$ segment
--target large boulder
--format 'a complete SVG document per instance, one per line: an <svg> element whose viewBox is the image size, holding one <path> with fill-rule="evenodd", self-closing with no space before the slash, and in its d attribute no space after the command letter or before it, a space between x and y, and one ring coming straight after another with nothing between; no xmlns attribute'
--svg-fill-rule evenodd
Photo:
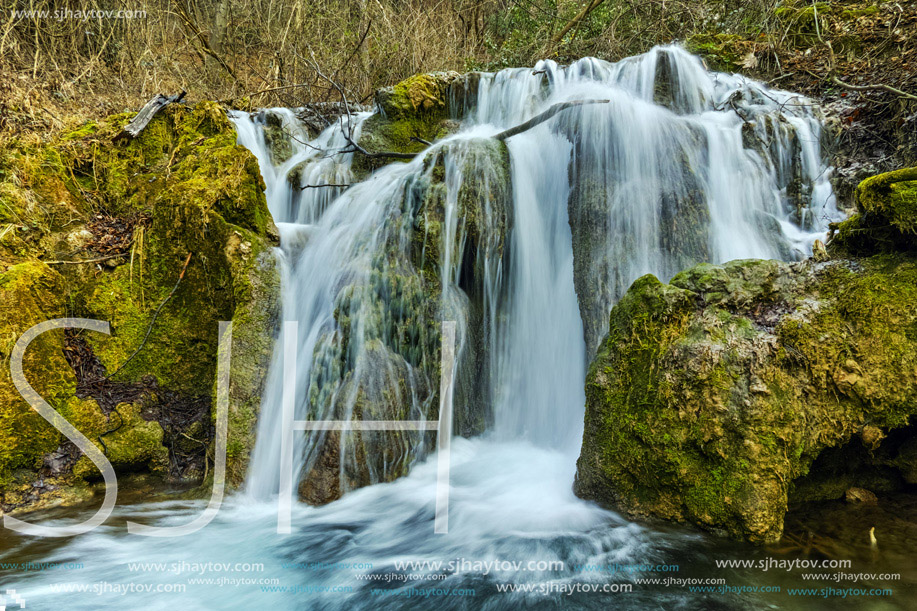
<svg viewBox="0 0 917 611"><path fill-rule="evenodd" d="M359 139L360 146L371 152L419 153L428 146L424 141L431 142L456 131L459 126L459 120L475 105L480 74L474 72L461 75L456 72L438 72L415 75L393 86L382 88L376 92L375 101L377 112L363 123ZM353 167L355 174L361 178L393 160L389 158L369 158L359 155L355 158Z"/></svg>
<svg viewBox="0 0 917 611"><path fill-rule="evenodd" d="M126 113L79 126L45 141L22 139L9 143L0 159L0 207L7 223L0 239L0 303L5 303L1 351L6 358L17 338L34 323L67 315L109 321L112 335L50 331L37 340L26 355L25 374L46 399L106 453L118 473L148 472L170 480L199 481L211 473L218 322L233 320L228 467L230 484L241 483L254 439L254 426L278 316L279 276L272 251L278 236L267 208L257 162L251 153L237 145L234 127L219 104L202 103L195 106L171 105L154 118L137 139L116 144L111 139L132 117ZM0 460L0 500L4 511L29 509L56 495L65 502L75 499L65 491L79 489L100 478L96 468L24 402L12 386L7 365L0 375L0 421L5 422ZM20 494L25 485L39 492Z"/></svg>
<svg viewBox="0 0 917 611"><path fill-rule="evenodd" d="M649 275L638 279L610 313L610 328L588 373L584 440L575 483L577 495L617 506L630 514L684 521L756 543L772 542L781 536L785 511L792 503L841 498L852 487L887 493L917 481L917 310L917 261L910 252L913 228L908 219L917 202L910 187L911 172L905 171L865 180L858 190L860 215L844 224L829 246L833 255L885 251L867 258L830 259L827 255L794 264L757 260L735 261L722 265L701 264L679 274L666 285Z"/></svg>
<svg viewBox="0 0 917 611"><path fill-rule="evenodd" d="M505 273L507 242L512 223L512 195L507 145L492 139L460 139L431 150L424 158L422 170L401 187L402 206L395 206L379 231L378 248L365 262L354 262L355 267L337 289L334 314L335 324L316 344L309 390L309 417L363 420L436 420L439 410L441 321L457 320L457 357L459 377L456 381L454 423L456 434L469 436L482 433L492 421L492 397L486 396L492 355L494 315L487 300L494 297L491 283ZM299 485L299 498L313 505L333 501L349 490L406 475L413 464L432 448L434 434L410 431L317 433L307 452L305 474ZM458 285L443 287L444 265L447 278L460 268ZM446 165L447 153L453 163Z"/></svg>

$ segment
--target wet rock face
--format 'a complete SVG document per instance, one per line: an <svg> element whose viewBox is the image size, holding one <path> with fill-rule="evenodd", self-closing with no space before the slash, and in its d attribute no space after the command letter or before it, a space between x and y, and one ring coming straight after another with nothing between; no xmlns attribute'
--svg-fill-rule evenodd
<svg viewBox="0 0 917 611"><path fill-rule="evenodd" d="M26 376L65 417L93 441L101 436L117 472L148 472L172 479L200 480L208 470L204 457L213 438L212 417L218 322L233 320L228 467L230 483L241 482L253 440L260 391L269 361L278 311L279 279L271 249L278 237L266 205L257 162L247 150L236 145L234 128L219 104L202 103L194 107L170 105L133 141L112 145L111 138L132 115L116 115L53 138L46 144L20 141L0 159L0 207L16 217L46 219L26 231L12 230L0 244L0 305L5 303L1 352L8 355L16 339L32 324L65 315L109 321L112 335L82 333L80 346L94 364L87 370L60 330L47 333L33 344L25 365ZM21 421L29 435L16 434L17 426L1 427L0 492L6 509L27 507L35 499L12 493L25 482L48 477L58 478L51 486L64 502L99 474L89 462L74 455L63 437L28 407L12 386L7 365L0 377L0 421ZM97 377L115 373L141 345L137 355L111 380L125 400L113 402L89 390ZM174 293L150 327L155 311L175 286L189 252L192 257ZM44 261L96 259L97 263L47 265Z"/></svg>
<svg viewBox="0 0 917 611"><path fill-rule="evenodd" d="M512 199L508 147L492 139L458 140L426 155L422 172L405 185L400 206L393 206L392 215L380 231L379 250L370 257L370 269L353 269L352 279L340 285L335 298L335 326L317 343L309 389L310 418L345 420L437 420L439 406L441 321L458 321L454 426L455 434L469 436L483 433L492 420L492 397L486 396L495 322L486 302L495 288L487 283L500 276L509 259L506 255L512 223ZM300 499L311 504L326 504L357 488L402 477L433 445L435 434L412 431L323 433L308 456L298 489ZM457 286L452 278L456 268L460 269ZM443 296L445 276L449 295Z"/></svg>
<svg viewBox="0 0 917 611"><path fill-rule="evenodd" d="M789 264L772 261L734 261L721 266L702 264L676 275L668 285L649 275L639 279L611 312L609 330L588 373L585 430L574 489L579 496L619 507L630 514L688 522L758 544L779 539L789 501L843 497L852 486L873 490L880 475L885 491L901 486L914 475L913 430L907 427L917 413L917 315L912 304L917 295L917 260L899 253L859 260L807 261ZM832 451L861 456L858 468L845 468L851 461L831 459ZM839 464L843 472L830 471Z"/></svg>

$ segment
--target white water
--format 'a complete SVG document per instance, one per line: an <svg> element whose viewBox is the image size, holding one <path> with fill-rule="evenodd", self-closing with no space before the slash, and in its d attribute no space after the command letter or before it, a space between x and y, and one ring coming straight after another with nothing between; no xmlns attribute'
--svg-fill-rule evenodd
<svg viewBox="0 0 917 611"><path fill-rule="evenodd" d="M459 322L459 363L471 333L468 299L461 287L461 251L468 238L458 220L457 194L471 167L476 179L488 172L479 139L522 122L558 101L582 99L611 100L565 113L510 140L513 222L505 261L487 240L476 252L484 270L485 336L493 354L486 394L493 401L494 426L484 437L454 440L449 535L432 535L436 461L417 449L420 437L401 436L402 449L415 463L408 477L348 492L341 500L320 508L295 505L293 535L284 539L274 533L279 468L281 363L275 358L261 412L256 446L245 488L204 531L176 542L125 536L121 527L107 526L42 555L44 560L92 559L95 580L158 584L185 581L161 572L130 573L126 562L264 562L267 571L242 577L279 577L283 586L349 586L350 593L264 594L259 586L193 585L179 598L187 609L260 608L268 601L278 608L403 608L404 600L371 596L370 587L475 588L476 598L427 599L420 607L468 608L558 604L568 600L582 606L613 601L638 609L679 595L651 592L626 598L495 594L494 584L505 581L568 584L610 579L571 570L574 563L689 561L702 538L689 534L666 535L637 526L572 496L571 487L582 430L587 346L583 336L584 317L600 329L610 305L640 275L653 272L665 280L683 266L685 254L669 247L665 219L671 202L698 197L710 218L705 243L709 260L804 255L836 214L819 147L819 123L804 99L766 89L740 77L706 73L695 58L674 47L665 50L676 81L671 109L653 103L657 51L613 65L589 58L564 69L550 62L482 77L476 107L459 134L434 145L445 156L446 212L441 249L442 315ZM289 170L304 163L300 185L351 183L351 156L320 153L346 146L338 125L307 144L298 130L292 158L275 166L258 120L236 114L239 141L257 155L265 181L268 204L281 231L284 319L300 322L297 418L330 419L334 402L353 410L356 399L343 379L332 385L332 399L316 403L308 393L341 373L333 367L343 350L334 318L341 286L371 287L377 254L409 240L412 224L402 207L407 189L431 176L422 159L388 166L350 189L296 189L286 180ZM372 366L376 327L366 300L352 311L352 379L395 390L413 420L430 416L422 367L405 364L400 370ZM456 574L445 581L371 584L358 576L392 571L395 560L453 560L563 560L568 569L498 575ZM124 508L118 515L165 525L186 521L202 504L170 502ZM574 228L597 225L600 239L590 241L584 278L596 297L593 303L580 305L574 286ZM569 208L571 170L609 188L590 210ZM794 166L808 191L804 227L797 223L785 189ZM324 438L297 436L297 471L309 472ZM285 562L372 563L373 569L318 570L282 568ZM40 574L22 586L44 605L63 604ZM770 145L759 151L743 147L743 116L754 121L753 132ZM119 601L115 595L91 600L70 596L66 606L86 609ZM134 594L130 605L165 608L160 594ZM297 131L292 111L272 110ZM343 460L356 460L345 434ZM389 478L384 471L370 473L374 482ZM357 134L367 114L354 118ZM16 550L28 554L25 541Z"/></svg>

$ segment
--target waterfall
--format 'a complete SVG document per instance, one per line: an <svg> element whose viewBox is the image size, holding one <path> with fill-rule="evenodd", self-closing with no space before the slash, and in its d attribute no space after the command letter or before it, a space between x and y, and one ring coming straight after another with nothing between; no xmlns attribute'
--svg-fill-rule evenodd
<svg viewBox="0 0 917 611"><path fill-rule="evenodd" d="M379 418L418 419L437 418L437 322L444 318L458 321L457 431L464 435L486 432L496 440L525 439L542 446L576 451L581 431L585 366L607 329L607 311L637 277L650 272L665 280L693 263L741 258L801 258L837 215L822 153L819 114L805 98L768 88L738 75L711 73L681 47L669 46L614 64L587 57L565 68L547 60L530 69L511 69L480 75L476 99L468 102L460 129L408 163L393 163L360 180L354 174L343 131L351 128L344 118L310 140L290 109L271 109L258 115L234 114L240 143L252 150L261 164L270 208L282 231L284 319L300 321L297 418L322 419ZM296 438L301 497L316 501L332 500L353 487L389 480L407 471L431 446L422 433L312 434ZM246 489L262 499L278 491L280 366L275 362L266 394ZM521 123L554 104L572 100L607 101L564 111L556 118L511 138L504 152L491 137L499 131ZM356 137L370 112L351 118Z"/></svg>
<svg viewBox="0 0 917 611"><path fill-rule="evenodd" d="M723 602L682 588L637 587L626 595L536 589L631 584L639 574L578 571L576 565L680 564L679 577L709 578L713 560L741 553L694 532L641 526L573 496L572 485L582 432L585 368L606 328L609 308L638 276L652 272L663 280L695 262L748 257L801 258L837 215L823 157L819 113L806 99L732 75L710 73L686 51L670 45L615 64L587 58L565 67L546 60L534 67L477 75L476 93L462 100L460 127L411 161L391 163L369 174L347 149L346 131L370 130L373 113L359 113L311 133L291 108L232 114L240 141L259 161L271 212L281 232L283 319L298 321L296 419L431 420L438 418L440 322L457 321L454 438L451 455L449 533L433 534L437 471L432 434L411 431L295 433L298 494L291 535L277 535L283 345L278 345L262 402L256 441L243 494L231 495L211 525L178 541L125 535L123 519L169 526L187 523L202 511L207 501L175 500L119 506L114 520L83 536L48 545L10 538L12 551L41 548L42 561L85 561L91 578L151 587L131 593L131 605L162 609L165 599L154 589L180 580L174 569L134 570L131 562L171 568L180 562L242 562L265 568L257 574L206 573L207 582L189 582L180 599L187 609L259 608L270 595L277 608L401 608L413 588L469 589L475 597L443 596L419 604L443 609L570 606L576 608L705 608ZM56 588L61 574L46 570L22 577L30 608L97 609L103 597L76 597ZM413 570L398 562L559 562L545 570ZM571 109L503 143L492 137L561 101L609 100ZM724 569L715 576L745 584L749 574ZM527 593L498 590L508 582L536 587ZM756 608L766 603L750 594L739 602ZM441 573L441 577L407 580L410 573ZM239 588L221 580L255 578Z"/></svg>

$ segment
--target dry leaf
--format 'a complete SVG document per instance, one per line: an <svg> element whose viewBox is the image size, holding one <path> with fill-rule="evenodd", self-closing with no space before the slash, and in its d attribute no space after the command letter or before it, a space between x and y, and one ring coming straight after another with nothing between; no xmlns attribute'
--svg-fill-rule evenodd
<svg viewBox="0 0 917 611"><path fill-rule="evenodd" d="M746 54L742 58L741 64L743 68L748 69L755 69L758 65L758 61L755 55L754 51L750 51Z"/></svg>

